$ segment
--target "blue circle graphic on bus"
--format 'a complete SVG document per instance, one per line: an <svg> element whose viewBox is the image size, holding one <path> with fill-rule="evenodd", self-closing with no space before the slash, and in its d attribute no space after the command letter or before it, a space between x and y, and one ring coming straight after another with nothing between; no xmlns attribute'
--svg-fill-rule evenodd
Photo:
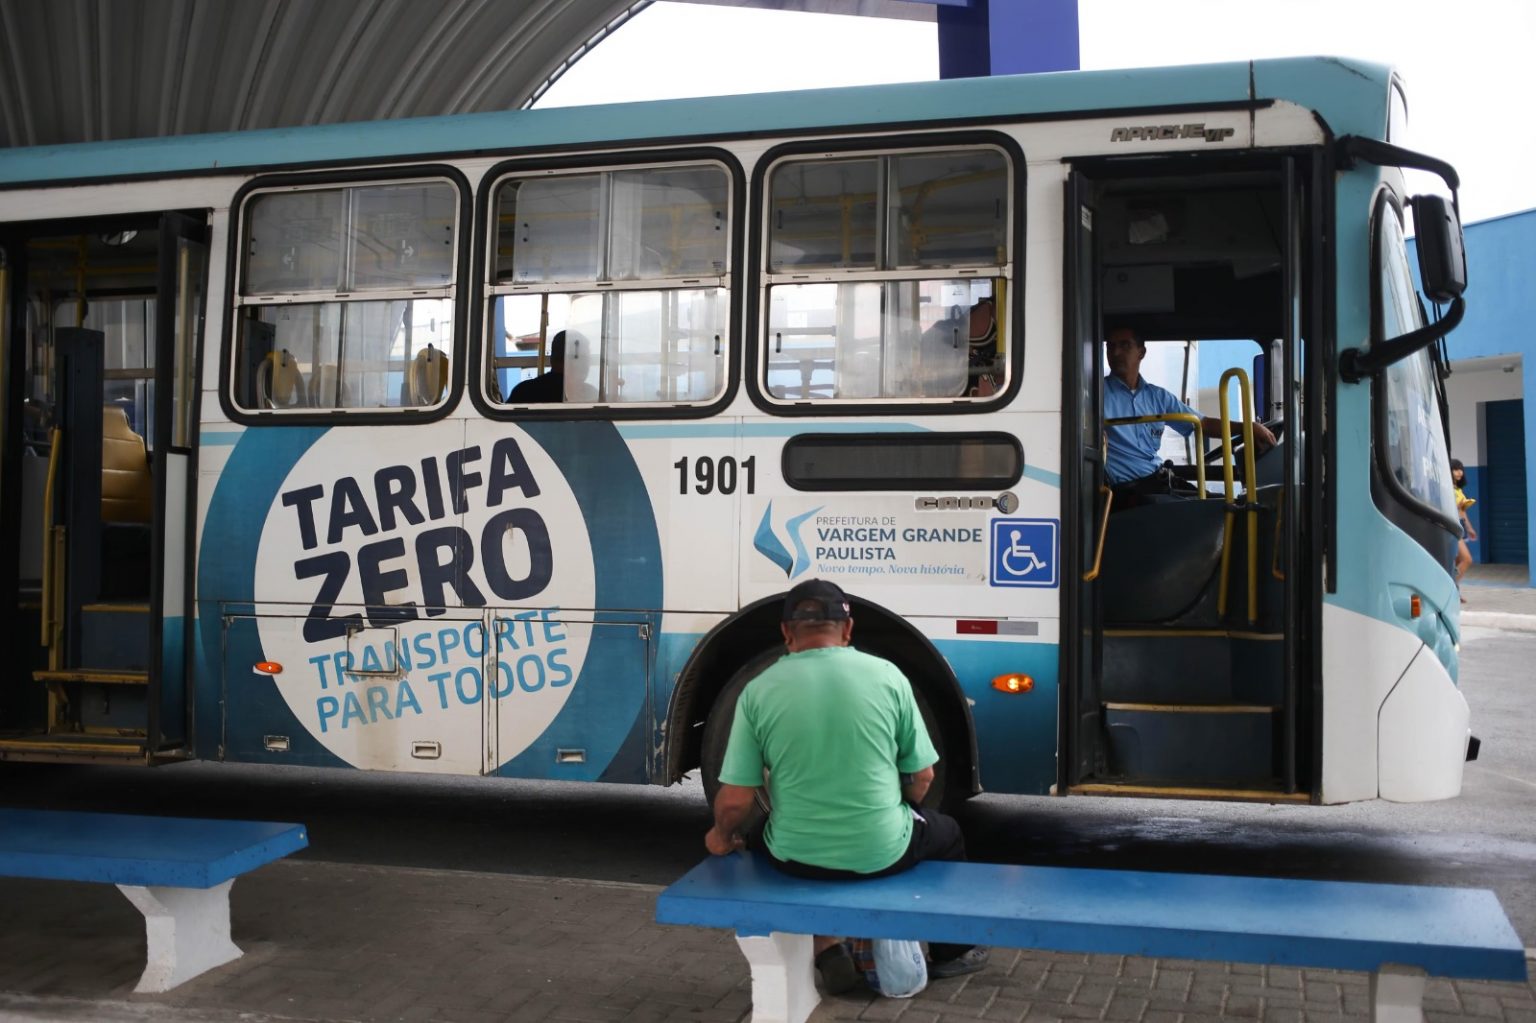
<svg viewBox="0 0 1536 1023"><path fill-rule="evenodd" d="M578 747L582 758L562 761L558 777L597 778L639 723L646 688L621 681L643 675L651 610L660 608L660 546L642 481L624 442L607 423L540 424L529 430L474 420L436 428L404 425L341 430L261 429L246 431L220 475L205 529L200 587L205 668L224 675L260 661L283 664L280 674L227 688L226 739L237 756L243 734L299 731L332 756L356 767L461 773L552 774L556 747ZM225 653L223 666L207 663L221 641L210 620L223 617L215 602L253 601L254 628L226 629L226 639L256 648ZM281 700L249 698L274 689Z"/></svg>

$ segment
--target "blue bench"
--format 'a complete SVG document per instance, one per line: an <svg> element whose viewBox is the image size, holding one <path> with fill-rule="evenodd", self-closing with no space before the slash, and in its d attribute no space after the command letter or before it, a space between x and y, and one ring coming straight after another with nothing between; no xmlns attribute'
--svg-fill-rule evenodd
<svg viewBox="0 0 1536 1023"><path fill-rule="evenodd" d="M1092 869L928 862L898 876L855 882L806 881L783 875L760 857L739 853L703 861L657 897L657 922L732 929L752 971L754 1023L801 1023L818 1003L811 952L811 934L920 939L1046 950L1370 971L1375 1020L1421 1021L1425 975L1523 982L1526 972L1523 946L1493 893L1485 890Z"/></svg>
<svg viewBox="0 0 1536 1023"><path fill-rule="evenodd" d="M208 970L234 960L243 953L230 939L229 893L236 876L308 846L305 829L298 824L160 817L38 810L0 809L0 875L27 878L114 883L145 916L148 951L146 968L135 990L139 992L164 992Z"/></svg>

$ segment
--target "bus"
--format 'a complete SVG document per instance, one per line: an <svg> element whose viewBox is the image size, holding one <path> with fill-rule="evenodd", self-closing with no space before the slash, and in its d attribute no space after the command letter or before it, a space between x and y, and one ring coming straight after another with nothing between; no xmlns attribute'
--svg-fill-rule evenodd
<svg viewBox="0 0 1536 1023"><path fill-rule="evenodd" d="M1476 744L1458 682L1456 543L1437 340L1460 319L1465 275L1453 169L1403 147L1404 93L1390 68L1324 58L934 82L0 150L0 320L4 357L0 575L21 658L0 686L0 758L160 764L189 760L667 785L697 771L712 788L737 694L776 656L781 596L799 580L828 578L852 595L856 645L894 661L909 680L942 757L935 799L981 793L1135 795L1323 804L1453 797ZM1104 330L1128 324L1154 344L1237 346L1218 410L1238 438L1205 437L1171 473L1196 482L1184 494L1119 508L1105 479ZM1265 454L1242 442L1258 421L1280 438ZM537 401L513 392L541 379Z"/></svg>

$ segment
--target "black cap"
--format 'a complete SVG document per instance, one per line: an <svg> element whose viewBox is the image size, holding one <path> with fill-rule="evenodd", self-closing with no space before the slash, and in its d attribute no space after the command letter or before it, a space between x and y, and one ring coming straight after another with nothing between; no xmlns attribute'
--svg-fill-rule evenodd
<svg viewBox="0 0 1536 1023"><path fill-rule="evenodd" d="M847 597L837 585L824 580L812 579L801 583L792 588L786 596L782 616L782 621L816 621L845 620L851 617ZM815 602L818 606L814 608L803 608L799 606L808 602Z"/></svg>

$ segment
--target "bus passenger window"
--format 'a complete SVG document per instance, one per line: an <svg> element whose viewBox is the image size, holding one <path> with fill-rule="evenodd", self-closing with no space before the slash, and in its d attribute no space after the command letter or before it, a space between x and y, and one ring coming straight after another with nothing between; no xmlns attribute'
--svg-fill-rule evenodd
<svg viewBox="0 0 1536 1023"><path fill-rule="evenodd" d="M577 172L533 177L510 175L496 189L495 251L490 261L487 384L492 402L526 409L557 402L583 404L687 404L712 402L724 389L729 309L730 178L724 167L712 163ZM559 396L551 391L552 374L558 374ZM543 379L538 387L522 386Z"/></svg>
<svg viewBox="0 0 1536 1023"><path fill-rule="evenodd" d="M430 180L252 193L244 208L232 397L237 407L250 411L377 410L436 407L447 399L455 337L455 267L458 190L448 181Z"/></svg>
<svg viewBox="0 0 1536 1023"><path fill-rule="evenodd" d="M886 155L783 160L771 170L767 233L767 290L762 387L770 399L791 403L811 401L985 398L1005 387L1008 362L1005 293L1010 275L1010 169L1003 151L979 147Z"/></svg>

